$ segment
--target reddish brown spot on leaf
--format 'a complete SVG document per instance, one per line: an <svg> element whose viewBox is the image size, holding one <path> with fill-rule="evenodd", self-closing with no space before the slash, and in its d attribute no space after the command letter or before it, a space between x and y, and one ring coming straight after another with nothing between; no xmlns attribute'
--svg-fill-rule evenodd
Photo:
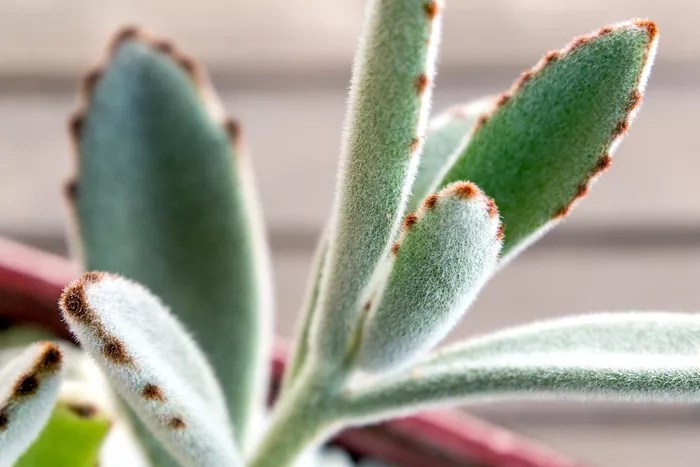
<svg viewBox="0 0 700 467"><path fill-rule="evenodd" d="M409 230L417 223L418 219L417 215L416 215L412 213L407 215L404 221L404 229Z"/></svg>
<svg viewBox="0 0 700 467"><path fill-rule="evenodd" d="M602 36L610 33L614 31L614 28L610 26L608 26L601 28L598 32L598 36Z"/></svg>
<svg viewBox="0 0 700 467"><path fill-rule="evenodd" d="M432 209L436 204L439 198L440 197L436 194L431 194L431 195L427 197L423 203L423 206L427 209Z"/></svg>
<svg viewBox="0 0 700 467"><path fill-rule="evenodd" d="M87 304L87 302L83 288L83 283L80 281L76 281L67 287L63 292L59 302L64 312L68 314L75 319L86 324L92 322L94 318Z"/></svg>
<svg viewBox="0 0 700 467"><path fill-rule="evenodd" d="M608 169L612 163L612 159L609 154L605 154L605 155L601 157L596 166L594 170L595 175L596 174L602 172Z"/></svg>
<svg viewBox="0 0 700 467"><path fill-rule="evenodd" d="M612 134L613 138L620 136L626 133L629 127L629 123L626 119L617 123L614 129Z"/></svg>
<svg viewBox="0 0 700 467"><path fill-rule="evenodd" d="M123 365L129 365L133 364L133 360L128 353L123 343L114 336L107 335L103 337L105 339L102 346L102 351L105 357L112 361L113 363Z"/></svg>
<svg viewBox="0 0 700 467"><path fill-rule="evenodd" d="M579 185L576 195L577 198L580 198L584 196L588 193L589 189L589 187L587 183L586 183Z"/></svg>
<svg viewBox="0 0 700 467"><path fill-rule="evenodd" d="M363 309L365 312L369 311L372 305L372 301L370 300L368 300L365 304L363 308Z"/></svg>
<svg viewBox="0 0 700 467"><path fill-rule="evenodd" d="M6 408L4 408L0 410L0 431L3 431L8 427L9 423L9 416Z"/></svg>
<svg viewBox="0 0 700 467"><path fill-rule="evenodd" d="M164 40L157 40L153 42L153 47L157 50L169 56L173 54L175 49L173 44L171 42Z"/></svg>
<svg viewBox="0 0 700 467"><path fill-rule="evenodd" d="M633 22L639 27L646 30L650 38L650 40L654 40L658 34L658 28L656 24L652 21L648 19L638 19Z"/></svg>
<svg viewBox="0 0 700 467"><path fill-rule="evenodd" d="M104 273L97 271L91 271L84 273L81 279L85 284L93 283L97 283L98 282L104 278Z"/></svg>
<svg viewBox="0 0 700 467"><path fill-rule="evenodd" d="M417 152L420 146L421 141L418 137L412 139L409 148L410 148L410 152L413 154Z"/></svg>
<svg viewBox="0 0 700 467"><path fill-rule="evenodd" d="M489 197L486 197L487 209L489 217L494 218L498 217L499 213L498 207L493 199Z"/></svg>
<svg viewBox="0 0 700 467"><path fill-rule="evenodd" d="M91 418L97 415L98 409L94 405L86 403L71 403L67 404L67 408L73 413L77 416L81 418Z"/></svg>
<svg viewBox="0 0 700 467"><path fill-rule="evenodd" d="M428 87L430 83L430 80L428 76L424 73L423 72L416 80L416 81L415 85L419 95L420 95L424 94Z"/></svg>
<svg viewBox="0 0 700 467"><path fill-rule="evenodd" d="M69 131L73 139L78 143L80 139L83 127L84 117L83 112L79 112L71 116L69 120L68 127L69 125Z"/></svg>
<svg viewBox="0 0 700 467"><path fill-rule="evenodd" d="M571 203L568 204L562 207L554 213L553 218L556 219L562 218L566 216L570 211L571 207Z"/></svg>
<svg viewBox="0 0 700 467"><path fill-rule="evenodd" d="M147 384L142 390L141 394L145 399L161 402L165 402L165 397L161 389L157 385L151 384Z"/></svg>
<svg viewBox="0 0 700 467"><path fill-rule="evenodd" d="M450 192L461 199L471 199L475 197L480 194L480 190L474 183L470 182L457 182L453 187Z"/></svg>
<svg viewBox="0 0 700 467"><path fill-rule="evenodd" d="M628 111L630 111L634 109L640 105L643 99L643 95L640 91L635 89L635 90L631 92L629 99L628 107Z"/></svg>
<svg viewBox="0 0 700 467"><path fill-rule="evenodd" d="M193 77L196 77L197 73L197 66L195 62L190 57L179 56L177 60L179 64L185 71L187 73Z"/></svg>
<svg viewBox="0 0 700 467"><path fill-rule="evenodd" d="M72 202L73 202L77 199L79 191L79 187L78 183L76 179L69 179L64 185L64 192L66 197Z"/></svg>
<svg viewBox="0 0 700 467"><path fill-rule="evenodd" d="M434 20L437 16L439 12L439 8L438 3L436 0L432 0L428 2L424 5L424 7L425 13L429 20Z"/></svg>
<svg viewBox="0 0 700 467"><path fill-rule="evenodd" d="M179 430L177 431L183 430L186 426L186 425L183 419L179 417L173 417L169 420L168 425L169 427L174 430Z"/></svg>
<svg viewBox="0 0 700 467"><path fill-rule="evenodd" d="M96 68L89 71L85 76L83 80L82 91L86 99L89 99L92 95L95 87L97 83L103 74L103 68Z"/></svg>
<svg viewBox="0 0 700 467"><path fill-rule="evenodd" d="M583 36L575 39L572 43L570 49L574 50L587 44L593 40L589 37L587 36Z"/></svg>
<svg viewBox="0 0 700 467"><path fill-rule="evenodd" d="M502 241L505 235L504 232L504 228L503 224L499 224L497 231L497 235L496 236L497 240Z"/></svg>
<svg viewBox="0 0 700 467"><path fill-rule="evenodd" d="M224 128L227 133L232 141L238 140L240 136L242 131L240 122L238 120L231 118L227 118L224 123Z"/></svg>
<svg viewBox="0 0 700 467"><path fill-rule="evenodd" d="M38 378L36 374L32 373L23 376L15 385L13 391L13 395L20 397L30 395L36 392L39 387L40 383Z"/></svg>
<svg viewBox="0 0 700 467"><path fill-rule="evenodd" d="M63 355L58 345L51 342L46 342L44 351L42 355L37 369L41 372L46 371L50 371L61 365L63 359Z"/></svg>
<svg viewBox="0 0 700 467"><path fill-rule="evenodd" d="M516 85L517 88L521 88L527 84L532 78L534 73L530 70L529 70L522 73L521 74L518 79Z"/></svg>
<svg viewBox="0 0 700 467"><path fill-rule="evenodd" d="M559 59L560 55L559 51L553 50L545 54L544 59L545 64L549 65Z"/></svg>
<svg viewBox="0 0 700 467"><path fill-rule="evenodd" d="M115 36L113 40L115 42L120 42L124 40L131 39L136 37L140 34L140 30L137 26L133 25L127 25L118 31Z"/></svg>
<svg viewBox="0 0 700 467"><path fill-rule="evenodd" d="M397 242L396 242L392 245L391 252L395 255L397 255L399 251L400 247L400 244Z"/></svg>
<svg viewBox="0 0 700 467"><path fill-rule="evenodd" d="M479 116L476 122L475 129L479 129L488 122L489 118L489 115L484 114L484 115Z"/></svg>
<svg viewBox="0 0 700 467"><path fill-rule="evenodd" d="M500 95L496 102L496 107L500 107L508 103L512 96L508 93L503 93L505 94Z"/></svg>

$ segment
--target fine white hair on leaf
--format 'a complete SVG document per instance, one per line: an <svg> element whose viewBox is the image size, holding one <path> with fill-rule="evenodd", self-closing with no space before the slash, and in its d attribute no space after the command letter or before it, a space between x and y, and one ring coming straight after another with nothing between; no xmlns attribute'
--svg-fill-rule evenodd
<svg viewBox="0 0 700 467"><path fill-rule="evenodd" d="M428 198L417 212L406 217L402 234L392 249L392 261L384 288L368 309L357 355L357 365L369 371L385 370L406 364L441 341L465 312L495 268L501 247L501 228L496 205L472 183L457 182Z"/></svg>
<svg viewBox="0 0 700 467"><path fill-rule="evenodd" d="M103 273L87 273L65 289L60 301L64 317L85 350L97 361L113 384L137 414L176 458L185 465L202 466L243 465L235 445L223 395L211 369L203 354L181 325L160 301L142 286L119 276Z"/></svg>
<svg viewBox="0 0 700 467"><path fill-rule="evenodd" d="M700 400L700 367L698 360L700 345L700 314L660 312L622 312L595 314L546 321L496 332L453 345L432 355L408 369L378 382L366 382L347 393L348 416L356 423L407 414L430 407L458 403L473 403L507 399L559 397L586 399L632 400L662 402L695 402Z"/></svg>
<svg viewBox="0 0 700 467"><path fill-rule="evenodd" d="M368 3L365 27L355 59L341 150L341 157L333 213L329 231L328 254L319 291L318 308L311 330L312 351L328 362L336 363L345 357L357 329L361 307L377 281L377 266L383 261L399 228L418 166L423 143L435 74L435 61L439 42L443 1L439 0L373 0Z"/></svg>
<svg viewBox="0 0 700 467"><path fill-rule="evenodd" d="M48 420L59 393L63 355L58 345L50 342L39 342L22 349L9 349L0 353L0 467L9 467L18 459L37 437Z"/></svg>

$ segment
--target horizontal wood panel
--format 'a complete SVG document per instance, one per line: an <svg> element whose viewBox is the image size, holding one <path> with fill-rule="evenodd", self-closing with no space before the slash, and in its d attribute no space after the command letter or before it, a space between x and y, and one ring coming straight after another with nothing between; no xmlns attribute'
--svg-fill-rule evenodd
<svg viewBox="0 0 700 467"><path fill-rule="evenodd" d="M681 226L692 231L700 228L700 188L696 182L700 167L695 138L695 127L700 118L700 90L656 84L652 81L644 108L614 160L612 168L597 184L588 198L576 208L570 220L560 227L561 232L631 226L672 230ZM320 90L232 91L224 94L225 108L244 121L244 133L258 179L268 226L276 232L316 232L321 230L331 207L345 97L344 86ZM66 117L76 106L73 92L44 93L26 92L0 95L0 231L42 236L60 234L65 216L61 194L61 183L73 169L73 159L66 135ZM446 86L438 87L435 110L477 96L496 92L508 85L511 75L492 76L490 85L460 86L451 83L458 81L459 74L450 77Z"/></svg>
<svg viewBox="0 0 700 467"><path fill-rule="evenodd" d="M269 0L258 2L239 0L90 0L8 0L0 3L0 61L3 65L1 73L71 73L93 62L113 30L126 23L138 23L175 38L209 65L219 70L239 71L264 70L275 72L337 69L348 70L362 20L363 0ZM514 0L447 1L442 65L449 68L469 66L534 62L544 51L562 46L572 37L607 24L633 17L651 17L659 23L663 36L663 58L669 61L692 61L700 58L700 30L693 24L700 11L699 2L680 0L657 1L651 0L593 0L575 3L552 0L522 1Z"/></svg>

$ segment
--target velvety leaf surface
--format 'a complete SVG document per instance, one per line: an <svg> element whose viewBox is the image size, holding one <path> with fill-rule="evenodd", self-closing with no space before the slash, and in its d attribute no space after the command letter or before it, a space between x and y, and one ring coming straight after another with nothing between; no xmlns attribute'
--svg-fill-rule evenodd
<svg viewBox="0 0 700 467"><path fill-rule="evenodd" d="M267 262L248 177L247 160L241 150L237 125L218 116L201 71L167 43L155 41L142 33L126 30L115 43L113 55L104 69L87 77L87 107L74 126L79 156L79 175L70 192L74 198L85 268L115 272L144 284L169 306L203 348L225 389L229 407L239 435L243 438L254 411L263 409L270 313L266 276Z"/></svg>
<svg viewBox="0 0 700 467"><path fill-rule="evenodd" d="M180 324L168 311L160 301L142 286L119 276L100 273L86 273L82 278L68 286L61 297L60 304L65 319L82 346L100 366L113 385L129 404L136 414L182 464L195 466L243 465L234 443L223 394L204 355Z"/></svg>
<svg viewBox="0 0 700 467"><path fill-rule="evenodd" d="M365 420L412 412L428 407L450 403L474 403L511 398L567 397L577 399L593 398L663 402L697 402L700 398L700 368L697 364L697 350L700 343L700 314L644 312L590 315L547 321L498 332L457 344L416 365L405 372L358 390L349 397L350 417Z"/></svg>
<svg viewBox="0 0 700 467"><path fill-rule="evenodd" d="M511 90L502 95L492 113L483 116L465 148L447 171L439 185L443 186L458 180L469 180L481 187L499 205L505 228L504 254L527 245L543 227L565 215L574 201L586 194L592 179L610 165L612 151L625 133L640 102L654 53L656 41L656 27L650 21L632 21L619 24L576 39L566 48L548 53L535 68L522 74Z"/></svg>
<svg viewBox="0 0 700 467"><path fill-rule="evenodd" d="M326 361L337 363L344 357L356 328L364 294L376 267L381 261L398 230L418 164L430 100L442 2L437 0L371 0L368 5L367 20L356 57L341 150L341 159L333 214L330 227L328 258L319 296L319 311L313 341Z"/></svg>
<svg viewBox="0 0 700 467"><path fill-rule="evenodd" d="M44 341L17 349L4 349L0 354L0 467L10 467L25 452L40 433L50 416L56 401L60 385L63 355L57 344Z"/></svg>
<svg viewBox="0 0 700 467"><path fill-rule="evenodd" d="M462 316L494 269L501 246L501 233L497 208L474 184L459 181L427 199L420 210L405 219L403 235L395 245L387 281L382 290L366 306L366 317L357 358L358 365L368 370L382 370L406 363L438 343Z"/></svg>

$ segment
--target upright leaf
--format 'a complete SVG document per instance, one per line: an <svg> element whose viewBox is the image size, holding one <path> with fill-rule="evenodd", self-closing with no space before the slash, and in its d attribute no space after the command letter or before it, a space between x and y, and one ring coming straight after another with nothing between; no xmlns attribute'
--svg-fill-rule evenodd
<svg viewBox="0 0 700 467"><path fill-rule="evenodd" d="M404 364L429 349L442 340L467 309L496 266L502 240L498 212L494 204L472 183L461 182L449 186L437 194L427 198L419 211L406 217L402 238L393 247L393 259L384 289L367 305L367 315L358 350L357 363L365 369L382 370Z"/></svg>
<svg viewBox="0 0 700 467"><path fill-rule="evenodd" d="M245 438L251 416L262 411L266 384L270 305L267 290L267 262L257 213L251 195L246 156L242 152L238 125L221 118L212 105L212 95L200 70L167 43L156 41L135 30L126 30L116 39L108 65L89 75L86 81L86 107L73 122L79 157L78 180L69 186L78 218L85 268L112 271L145 284L170 307L204 349L226 391L227 400L241 443Z"/></svg>
<svg viewBox="0 0 700 467"><path fill-rule="evenodd" d="M118 276L99 273L86 273L82 278L68 286L61 297L60 304L65 320L84 348L101 366L110 380L136 413L177 459L186 465L200 466L243 465L234 443L223 394L204 355L182 327L157 298L140 285Z"/></svg>
<svg viewBox="0 0 700 467"><path fill-rule="evenodd" d="M399 227L418 163L432 87L442 1L438 0L371 0L368 7L368 19L355 60L349 103L341 152L341 161L329 240L328 258L319 296L319 310L313 338L315 351L327 361L337 363L344 357L357 324L359 313L375 268L387 251Z"/></svg>
<svg viewBox="0 0 700 467"><path fill-rule="evenodd" d="M579 37L562 50L549 52L534 68L523 73L510 90L500 97L493 112L482 116L467 145L455 159L438 186L444 186L457 180L469 180L481 187L499 206L505 228L504 255L508 254L527 245L547 228L567 214L574 202L586 194L594 178L610 165L612 153L626 132L641 101L657 43L657 27L648 20L635 20L604 28L587 36Z"/></svg>

